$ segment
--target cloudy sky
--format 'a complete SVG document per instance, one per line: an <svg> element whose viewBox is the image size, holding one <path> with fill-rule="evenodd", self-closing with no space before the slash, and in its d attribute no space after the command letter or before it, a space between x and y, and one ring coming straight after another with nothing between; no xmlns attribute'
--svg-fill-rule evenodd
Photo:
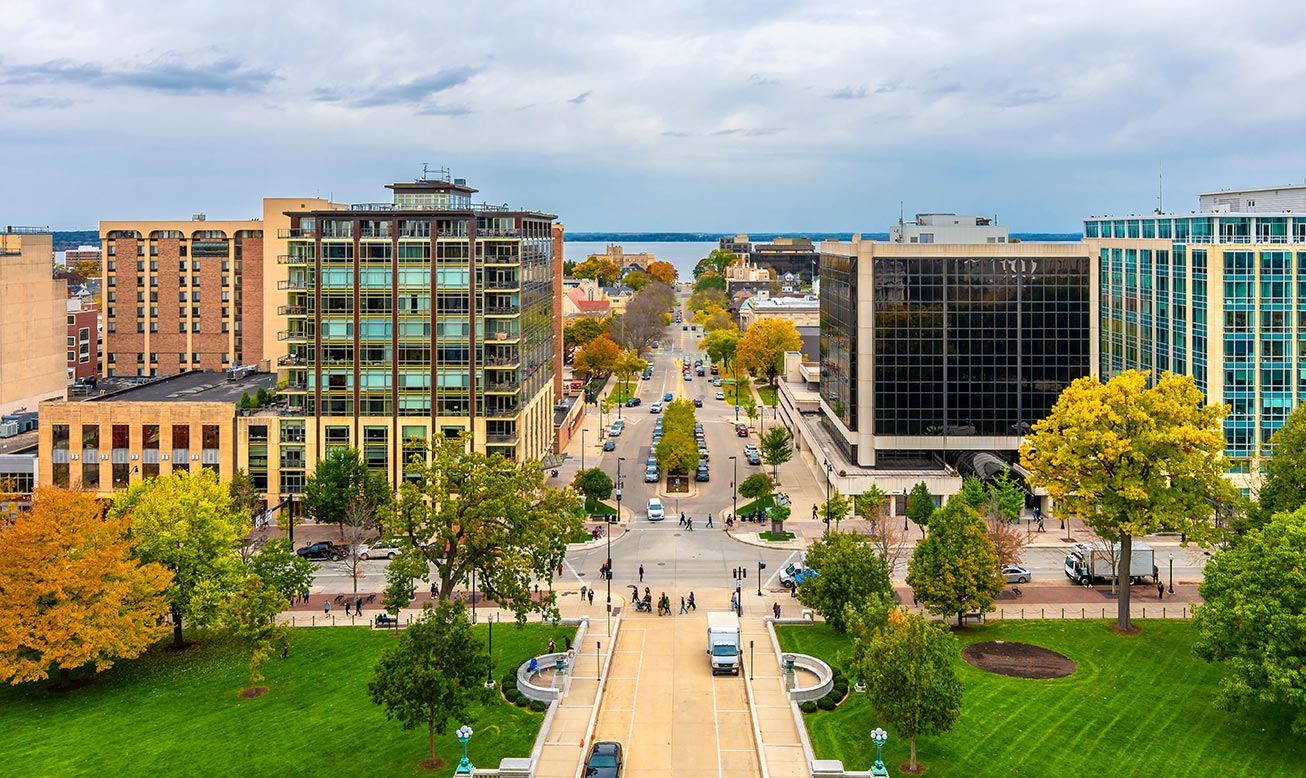
<svg viewBox="0 0 1306 778"><path fill-rule="evenodd" d="M320 195L351 202L384 200L384 183L419 176L422 163L447 167L493 202L552 211L573 230L884 231L903 208L996 214L1015 231L1074 231L1086 214L1147 212L1157 205L1158 169L1164 173L1166 210L1192 210L1197 191L1306 181L1306 2L970 0L966 2L716 0L712 2L331 2L6 0L0 29L0 223L93 229L99 219L255 216L263 196Z"/></svg>

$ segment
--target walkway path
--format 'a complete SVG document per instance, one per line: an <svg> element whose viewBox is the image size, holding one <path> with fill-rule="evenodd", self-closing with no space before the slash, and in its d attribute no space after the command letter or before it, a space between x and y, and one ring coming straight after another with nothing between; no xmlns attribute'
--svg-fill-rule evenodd
<svg viewBox="0 0 1306 778"><path fill-rule="evenodd" d="M546 738L536 773L539 778L575 778L589 746L584 739L592 723L599 690L600 667L607 659L613 645L607 633L608 623L600 607L595 607L597 615L593 613L584 638L574 647L576 651L569 691L560 704ZM611 622L614 632L620 633L615 620Z"/></svg>
<svg viewBox="0 0 1306 778"><path fill-rule="evenodd" d="M777 778L807 774L808 763L792 713L779 662L762 618L746 618L740 624L745 647L751 642L756 653L752 660L750 683L754 712L769 776Z"/></svg>

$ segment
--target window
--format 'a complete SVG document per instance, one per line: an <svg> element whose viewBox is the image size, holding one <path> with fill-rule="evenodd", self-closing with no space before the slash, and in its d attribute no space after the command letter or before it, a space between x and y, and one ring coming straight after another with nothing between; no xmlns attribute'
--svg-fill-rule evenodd
<svg viewBox="0 0 1306 778"><path fill-rule="evenodd" d="M82 425L82 448L87 449L98 450L99 446L99 425Z"/></svg>
<svg viewBox="0 0 1306 778"><path fill-rule="evenodd" d="M217 425L202 425L202 449L215 450L219 448L220 436L220 427Z"/></svg>
<svg viewBox="0 0 1306 778"><path fill-rule="evenodd" d="M130 446L130 429L129 425L121 424L114 424L112 427L112 449L128 449Z"/></svg>
<svg viewBox="0 0 1306 778"><path fill-rule="evenodd" d="M186 425L173 425L172 430L172 449L189 450L190 427Z"/></svg>

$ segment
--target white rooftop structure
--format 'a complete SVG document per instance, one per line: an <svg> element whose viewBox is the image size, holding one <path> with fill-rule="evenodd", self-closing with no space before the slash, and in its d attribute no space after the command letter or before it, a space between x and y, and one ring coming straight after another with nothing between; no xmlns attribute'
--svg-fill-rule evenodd
<svg viewBox="0 0 1306 778"><path fill-rule="evenodd" d="M990 244L1008 242L1008 229L996 225L996 218L948 213L917 214L914 221L901 222L890 229L890 243Z"/></svg>
<svg viewBox="0 0 1306 778"><path fill-rule="evenodd" d="M1297 186L1269 187L1199 193L1200 213L1306 213L1306 184Z"/></svg>

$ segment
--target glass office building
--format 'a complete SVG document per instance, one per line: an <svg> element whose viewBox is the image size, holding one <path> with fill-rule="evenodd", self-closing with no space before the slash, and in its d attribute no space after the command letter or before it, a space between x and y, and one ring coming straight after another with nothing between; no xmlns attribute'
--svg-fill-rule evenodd
<svg viewBox="0 0 1306 778"><path fill-rule="evenodd" d="M1089 372L1089 259L1081 243L1003 243L909 244L853 240L848 243L828 241L822 245L821 286L821 397L830 432L850 462L881 467L943 461L952 464L962 452L986 450L1009 458L1033 423L1044 417L1068 383Z"/></svg>

